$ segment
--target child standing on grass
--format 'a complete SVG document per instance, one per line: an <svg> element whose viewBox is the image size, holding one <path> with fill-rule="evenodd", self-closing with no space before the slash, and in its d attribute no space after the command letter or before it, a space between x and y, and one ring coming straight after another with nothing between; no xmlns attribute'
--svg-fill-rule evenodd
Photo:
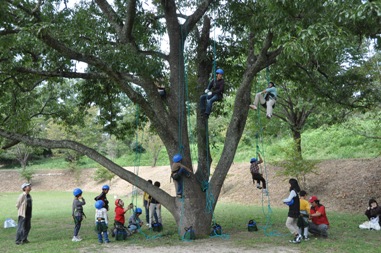
<svg viewBox="0 0 381 253"><path fill-rule="evenodd" d="M72 206L72 216L74 220L75 225L74 230L74 235L72 239L73 242L78 242L82 240L78 235L80 229L84 214L83 209L83 205L87 204L85 200L82 196L82 191L79 187L73 190L73 192L74 198Z"/></svg>
<svg viewBox="0 0 381 253"><path fill-rule="evenodd" d="M104 238L105 243L109 243L108 232L107 233L108 225L108 217L106 208L104 207L104 203L102 200L98 200L95 204L96 211L95 214L95 225L96 225L95 229L98 235L98 239L99 243L103 243L103 236Z"/></svg>
<svg viewBox="0 0 381 253"><path fill-rule="evenodd" d="M299 228L299 234L303 236L303 238L305 241L309 240L308 233L308 220L310 212L310 205L308 201L307 199L306 201L307 195L306 191L303 190L299 192L300 198L300 216L297 223Z"/></svg>

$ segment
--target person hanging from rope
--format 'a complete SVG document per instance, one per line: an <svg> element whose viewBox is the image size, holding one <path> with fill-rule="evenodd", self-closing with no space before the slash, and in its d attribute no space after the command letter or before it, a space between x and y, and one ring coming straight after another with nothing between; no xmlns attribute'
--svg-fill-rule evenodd
<svg viewBox="0 0 381 253"><path fill-rule="evenodd" d="M266 188L266 181L263 177L261 173L259 171L259 164L263 163L263 160L260 154L258 153L259 160L258 160L255 158L251 158L250 163L251 163L250 170L250 171L252 175L253 183L254 185L256 180L256 186L258 189L262 189L263 193L268 194L268 192ZM262 186L260 186L260 182L262 182Z"/></svg>
<svg viewBox="0 0 381 253"><path fill-rule="evenodd" d="M191 173L193 173L192 169L191 169L187 167L181 163L182 159L182 158L181 154L178 154L174 155L172 160L173 162L171 169L171 178L174 179L176 190L177 197L181 198L183 195L183 176L190 177Z"/></svg>
<svg viewBox="0 0 381 253"><path fill-rule="evenodd" d="M216 70L216 76L217 74L216 80L214 79L209 83L205 92L200 98L200 103L201 115L203 115L207 117L208 118L211 112L213 103L217 101L218 101L222 100L223 96L224 88L224 80L223 78L224 72L221 68Z"/></svg>
<svg viewBox="0 0 381 253"><path fill-rule="evenodd" d="M254 102L250 107L251 109L256 110L257 110L258 102L260 102L265 108L266 106L266 116L269 120L272 116L272 112L276 102L277 96L277 90L274 83L269 81L268 88L256 94L254 101Z"/></svg>

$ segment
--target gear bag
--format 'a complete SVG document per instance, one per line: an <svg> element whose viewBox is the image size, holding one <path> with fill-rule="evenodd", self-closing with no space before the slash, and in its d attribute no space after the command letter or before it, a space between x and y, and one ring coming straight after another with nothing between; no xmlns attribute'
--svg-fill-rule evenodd
<svg viewBox="0 0 381 253"><path fill-rule="evenodd" d="M249 232L258 231L258 228L256 222L253 220L249 220L248 224L247 227L248 225L248 230Z"/></svg>
<svg viewBox="0 0 381 253"><path fill-rule="evenodd" d="M221 235L222 233L222 228L219 224L215 223L217 224L213 225L212 230L210 234L210 236Z"/></svg>
<svg viewBox="0 0 381 253"><path fill-rule="evenodd" d="M197 239L195 237L195 233L192 227L192 226L188 228L185 228L185 232L186 231L183 237L184 240L193 240Z"/></svg>
<svg viewBox="0 0 381 253"><path fill-rule="evenodd" d="M153 231L156 232L161 232L163 229L163 227L161 223L153 223L152 226L151 225Z"/></svg>

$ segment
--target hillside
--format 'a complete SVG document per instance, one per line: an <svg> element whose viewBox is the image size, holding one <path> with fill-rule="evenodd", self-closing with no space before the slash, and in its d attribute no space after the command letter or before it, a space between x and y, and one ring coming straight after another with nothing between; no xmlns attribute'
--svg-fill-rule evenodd
<svg viewBox="0 0 381 253"><path fill-rule="evenodd" d="M321 162L318 166L317 174L308 175L306 190L309 195L317 195L329 211L363 212L370 197L374 197L381 202L381 158L373 159L359 159L329 160ZM98 183L93 180L94 169L84 169L78 174L65 170L53 170L37 171L32 181L34 191L43 191L54 190L71 192L74 187L81 187L85 192L98 192L104 183ZM262 193L256 189L252 182L249 170L249 163L233 164L223 186L219 201L262 205ZM267 165L267 173L270 195L264 198L264 204L268 206L269 199L271 206L283 207L282 201L288 194L288 178L282 178L274 175L281 168ZM174 186L169 180L169 165L159 167L140 167L134 170L143 178L161 182L162 188L174 196L175 192ZM2 181L0 188L1 192L11 192L20 191L19 187L23 182L17 171L0 170ZM112 180L110 194L125 198L132 193L132 186L123 180L117 178ZM133 167L125 169L134 171Z"/></svg>

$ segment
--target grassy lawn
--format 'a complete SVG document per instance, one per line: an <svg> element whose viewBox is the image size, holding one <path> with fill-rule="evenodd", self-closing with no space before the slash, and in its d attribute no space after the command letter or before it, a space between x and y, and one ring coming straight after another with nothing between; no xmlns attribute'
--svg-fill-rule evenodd
<svg viewBox="0 0 381 253"><path fill-rule="evenodd" d="M313 238L307 242L303 242L297 246L288 242L291 236L285 226L287 208L277 209L269 209L266 202L265 207L230 203L218 203L214 218L222 226L224 237L212 240L228 240L236 248L252 248L256 250L269 249L273 247L290 248L307 252L380 252L381 244L381 231L366 231L358 229L358 225L364 221L366 217L362 214L354 214L327 212L331 225L329 239ZM33 202L33 210L32 227L29 238L31 243L19 246L14 243L16 228L5 229L1 226L0 233L1 237L0 244L1 252L76 252L80 251L93 252L101 252L94 229L94 203L93 198L97 193L85 193L84 196L88 203L84 208L87 217L82 224L80 235L84 240L78 243L71 242L74 225L71 216L72 192L32 192ZM150 232L144 227L141 234L137 234L125 241L115 242L112 237L112 244L117 244L122 247L133 244L148 247L160 246L169 247L181 244L173 218L164 209L163 216L164 231L158 237L156 233ZM11 218L17 221L17 214L15 203L19 193L1 193L0 198L0 220L2 225L6 218ZM247 232L247 222L253 218L258 224L259 232ZM114 216L113 209L115 205L111 204L110 218L112 221ZM132 213L127 213L127 217ZM193 243L198 244L197 240Z"/></svg>

